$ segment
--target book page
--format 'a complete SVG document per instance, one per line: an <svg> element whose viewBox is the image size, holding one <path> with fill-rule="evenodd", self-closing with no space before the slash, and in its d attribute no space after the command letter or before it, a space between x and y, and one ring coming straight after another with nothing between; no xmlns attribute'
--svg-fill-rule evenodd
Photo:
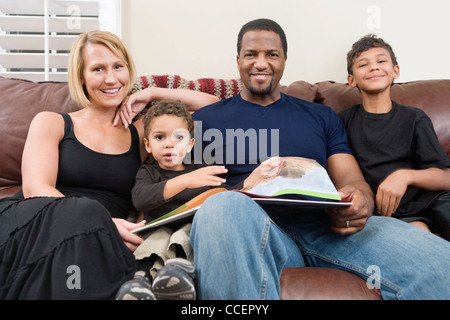
<svg viewBox="0 0 450 320"><path fill-rule="evenodd" d="M341 199L335 187L324 168L314 160L298 157L283 157L278 167L274 168L267 172L263 172L262 178L252 186L245 188L243 191L253 194L273 197L291 194L294 194L331 200L340 201Z"/></svg>

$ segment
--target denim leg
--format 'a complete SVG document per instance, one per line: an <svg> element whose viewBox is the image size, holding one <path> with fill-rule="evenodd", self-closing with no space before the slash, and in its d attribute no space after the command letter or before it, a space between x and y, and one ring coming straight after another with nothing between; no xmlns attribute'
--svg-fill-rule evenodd
<svg viewBox="0 0 450 320"><path fill-rule="evenodd" d="M261 207L248 197L237 192L230 191L220 193L208 198L203 205L195 215L191 232L191 239L194 250L195 262L197 269L197 286L200 299L280 299L279 279L283 268L291 266L304 266L303 257L294 241L281 230L270 218Z"/></svg>
<svg viewBox="0 0 450 320"><path fill-rule="evenodd" d="M369 280L373 280L374 270L377 270L381 287L381 291L384 299L450 299L450 242L397 219L375 216L371 217L363 230L350 236L341 236L331 231L329 217L323 212L312 212L297 215L295 226L296 240L304 254L307 265L331 267L335 267L351 271Z"/></svg>
<svg viewBox="0 0 450 320"><path fill-rule="evenodd" d="M450 242L397 219L374 216L370 218L364 230L349 236L341 236L331 231L329 217L322 210L309 210L305 212L291 211L290 221L281 221L275 217L276 225L270 218L257 204L247 197L235 192L223 192L209 198L195 216L191 234L197 269L199 297L203 299L278 299L280 294L279 281L282 268L293 266L305 266L304 257L307 265L339 268L353 272L364 278L379 280L371 285L380 285L383 299L450 299ZM298 247L303 251L303 256L299 252Z"/></svg>

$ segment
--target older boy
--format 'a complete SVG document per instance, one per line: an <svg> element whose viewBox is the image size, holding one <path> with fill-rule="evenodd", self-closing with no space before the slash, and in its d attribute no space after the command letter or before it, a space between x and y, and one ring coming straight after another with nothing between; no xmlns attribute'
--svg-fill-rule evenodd
<svg viewBox="0 0 450 320"><path fill-rule="evenodd" d="M416 225L426 230L434 232L449 240L450 236L450 192L445 190L450 190L450 161L440 145L430 119L423 111L417 108L403 106L390 100L392 82L399 77L400 72L395 55L390 45L374 35L368 35L355 42L347 57L348 79L349 86L358 88L362 96L363 103L344 111L340 115L345 125L351 147L365 177L376 196L376 208L379 214L390 217L391 216Z"/></svg>

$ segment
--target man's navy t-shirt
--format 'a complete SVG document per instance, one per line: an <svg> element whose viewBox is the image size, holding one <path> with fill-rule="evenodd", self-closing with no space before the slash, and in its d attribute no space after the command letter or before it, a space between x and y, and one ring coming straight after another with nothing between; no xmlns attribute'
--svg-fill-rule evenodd
<svg viewBox="0 0 450 320"><path fill-rule="evenodd" d="M196 122L196 141L194 153L196 162L202 160L208 164L224 164L228 170L226 177L228 185L234 185L242 181L263 161L270 157L277 156L285 157L292 156L314 159L326 169L327 158L336 153L346 153L351 154L343 124L335 112L329 107L281 94L281 98L268 106L263 106L246 101L239 95L221 101L196 111L193 115Z"/></svg>

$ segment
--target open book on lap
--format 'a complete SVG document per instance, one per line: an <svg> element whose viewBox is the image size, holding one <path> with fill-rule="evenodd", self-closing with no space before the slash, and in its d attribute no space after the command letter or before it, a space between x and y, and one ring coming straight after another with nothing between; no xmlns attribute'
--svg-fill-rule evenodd
<svg viewBox="0 0 450 320"><path fill-rule="evenodd" d="M264 174L251 185L241 190L232 190L245 194L261 205L266 204L302 206L307 207L324 207L351 206L352 202L342 202L339 194L328 175L325 169L314 160L297 157L282 157L279 166ZM170 224L183 219L191 218L207 198L214 194L228 190L224 188L215 188L206 191L197 196L185 204L159 218L147 223L146 225L132 231L132 233L141 233L163 225Z"/></svg>
<svg viewBox="0 0 450 320"><path fill-rule="evenodd" d="M239 191L251 197L258 203L282 204L306 206L318 206L322 207L337 206L351 206L353 203L345 202L341 202L341 198L339 194L324 168L314 160L300 157L281 157L279 165L263 175L251 185Z"/></svg>
<svg viewBox="0 0 450 320"><path fill-rule="evenodd" d="M142 227L135 229L130 232L135 233L141 233L145 231L148 231L154 228L190 217L196 212L207 198L214 194L228 190L224 188L214 188L203 192L186 203L170 212L156 219L149 222Z"/></svg>

